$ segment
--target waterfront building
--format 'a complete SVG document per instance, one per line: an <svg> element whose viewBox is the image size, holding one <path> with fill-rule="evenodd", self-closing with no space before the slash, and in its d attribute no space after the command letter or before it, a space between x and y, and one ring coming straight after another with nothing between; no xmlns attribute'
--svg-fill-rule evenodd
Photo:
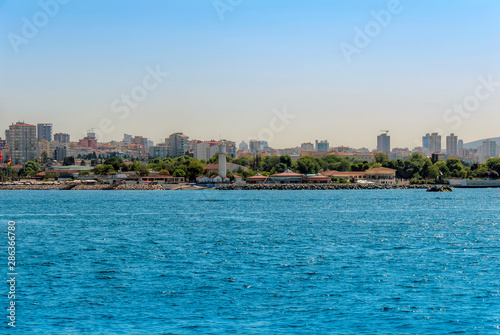
<svg viewBox="0 0 500 335"><path fill-rule="evenodd" d="M446 151L447 155L452 156L457 156L458 154L458 137L453 133L450 134L450 135L446 137Z"/></svg>
<svg viewBox="0 0 500 335"><path fill-rule="evenodd" d="M44 140L48 142L52 142L52 127L53 127L52 123L41 123L37 124L37 140L40 141Z"/></svg>
<svg viewBox="0 0 500 335"><path fill-rule="evenodd" d="M25 122L18 122L9 126L8 135L9 133L8 148L10 153L12 164L20 164L24 162L31 161L35 161L37 157L37 149L36 130L36 126L24 123Z"/></svg>
<svg viewBox="0 0 500 335"><path fill-rule="evenodd" d="M283 184L283 183L287 184L294 183L302 183L304 179L305 179L303 174L293 172L289 169L284 172L275 174L274 174L270 176L271 182Z"/></svg>
<svg viewBox="0 0 500 335"><path fill-rule="evenodd" d="M383 167L380 167L376 168L372 168L365 171L365 177L367 181L371 181L380 184L395 184L396 179L395 178L397 170Z"/></svg>
<svg viewBox="0 0 500 335"><path fill-rule="evenodd" d="M361 181L365 181L380 184L395 184L396 180L396 171L397 170L383 167L377 168L372 168L365 171L327 171L320 173L325 176L338 178L342 178L346 180L351 180L356 182Z"/></svg>
<svg viewBox="0 0 500 335"><path fill-rule="evenodd" d="M269 181L269 177L264 176L259 173L256 174L256 175L249 177L246 179L246 183L249 184L261 184L265 183Z"/></svg>
<svg viewBox="0 0 500 335"><path fill-rule="evenodd" d="M387 132L377 136L377 151L379 151L388 154L391 152L390 140L390 136L389 136L387 133Z"/></svg>
<svg viewBox="0 0 500 335"><path fill-rule="evenodd" d="M326 183L331 183L332 181L330 177L319 174L315 174L317 175L310 176L305 179L305 182L308 183L317 183L321 184Z"/></svg>
<svg viewBox="0 0 500 335"><path fill-rule="evenodd" d="M366 177L366 173L363 171L341 171L329 170L327 171L321 173L321 174L330 178L341 178L347 180L351 180L356 181L364 179Z"/></svg>
<svg viewBox="0 0 500 335"><path fill-rule="evenodd" d="M70 143L70 135L66 133L58 133L54 134L54 141L56 141L60 143Z"/></svg>

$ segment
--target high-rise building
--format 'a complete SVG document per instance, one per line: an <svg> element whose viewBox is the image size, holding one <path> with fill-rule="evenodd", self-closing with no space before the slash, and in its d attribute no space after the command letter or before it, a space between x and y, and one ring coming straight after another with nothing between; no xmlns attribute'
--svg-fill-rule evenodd
<svg viewBox="0 0 500 335"><path fill-rule="evenodd" d="M446 137L446 151L447 155L453 156L457 156L458 154L458 137L453 133L450 134L450 135Z"/></svg>
<svg viewBox="0 0 500 335"><path fill-rule="evenodd" d="M135 136L131 138L131 144L137 144L141 145L145 147L147 147L147 145L148 139L144 137L140 136Z"/></svg>
<svg viewBox="0 0 500 335"><path fill-rule="evenodd" d="M66 133L57 133L55 134L54 135L54 141L56 141L62 143L69 143L70 141L70 135Z"/></svg>
<svg viewBox="0 0 500 335"><path fill-rule="evenodd" d="M422 137L422 146L424 150L424 152L427 151L427 153L430 149L430 135L428 132L426 135Z"/></svg>
<svg viewBox="0 0 500 335"><path fill-rule="evenodd" d="M319 143L316 139L316 150L319 151L325 151L323 152L329 151L329 142L327 140L319 141Z"/></svg>
<svg viewBox="0 0 500 335"><path fill-rule="evenodd" d="M8 147L10 151L11 159L13 164L18 164L29 161L34 161L36 158L37 149L36 126L24 123L25 122L18 122L9 126L9 136Z"/></svg>
<svg viewBox="0 0 500 335"><path fill-rule="evenodd" d="M259 152L260 150L260 144L258 140L250 140L249 143L249 151L253 154L255 154Z"/></svg>
<svg viewBox="0 0 500 335"><path fill-rule="evenodd" d="M301 146L301 151L314 151L315 149L315 147L313 143L308 142L306 143L302 143Z"/></svg>
<svg viewBox="0 0 500 335"><path fill-rule="evenodd" d="M126 145L131 144L132 135L126 134L124 134L124 136L123 141Z"/></svg>
<svg viewBox="0 0 500 335"><path fill-rule="evenodd" d="M97 140L96 138L91 136L87 136L80 140L79 139L78 145L79 147L96 149L97 147ZM91 134L93 133L89 133L87 134Z"/></svg>
<svg viewBox="0 0 500 335"><path fill-rule="evenodd" d="M149 147L150 158L158 158L162 159L168 157L168 149L166 145L156 145L158 146L153 146Z"/></svg>
<svg viewBox="0 0 500 335"><path fill-rule="evenodd" d="M48 142L52 142L52 124L50 123L40 123L38 124L37 125L37 140L39 141L44 140Z"/></svg>
<svg viewBox="0 0 500 335"><path fill-rule="evenodd" d="M166 144L167 142L168 152L168 156L171 157L176 157L183 156L188 150L188 146L189 136L185 135L181 132L177 132L179 133L174 133L169 136L169 137L165 139Z"/></svg>
<svg viewBox="0 0 500 335"><path fill-rule="evenodd" d="M54 159L57 161L63 161L64 159L67 155L67 148L64 146L60 146L56 148L55 147L53 154Z"/></svg>
<svg viewBox="0 0 500 335"><path fill-rule="evenodd" d="M497 156L497 146L496 142L489 139L484 141L483 140L482 149L482 154L484 159L486 160Z"/></svg>
<svg viewBox="0 0 500 335"><path fill-rule="evenodd" d="M442 149L441 148L441 135L440 135L437 133L432 133L429 138L429 152L430 154L437 153L441 153Z"/></svg>
<svg viewBox="0 0 500 335"><path fill-rule="evenodd" d="M457 144L458 149L457 147L459 154L460 152L460 150L464 148L463 140L458 140L458 146Z"/></svg>
<svg viewBox="0 0 500 335"><path fill-rule="evenodd" d="M226 151L227 155L233 158L236 158L236 150L237 152L236 146L236 142L231 141L223 140L225 144L226 148Z"/></svg>
<svg viewBox="0 0 500 335"><path fill-rule="evenodd" d="M391 152L390 140L390 136L385 133L382 134L377 136L377 151L379 151L388 154Z"/></svg>
<svg viewBox="0 0 500 335"><path fill-rule="evenodd" d="M6 140L2 140L0 137L0 150L3 150L7 148L7 142Z"/></svg>
<svg viewBox="0 0 500 335"><path fill-rule="evenodd" d="M249 148L247 143L243 141L239 144L238 150L247 150Z"/></svg>

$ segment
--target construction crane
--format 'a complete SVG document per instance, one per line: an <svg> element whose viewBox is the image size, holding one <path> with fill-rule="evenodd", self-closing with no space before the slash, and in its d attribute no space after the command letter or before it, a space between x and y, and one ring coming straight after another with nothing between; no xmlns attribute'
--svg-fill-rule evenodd
<svg viewBox="0 0 500 335"><path fill-rule="evenodd" d="M390 130L380 130L381 132L385 132L386 134L387 135L389 131Z"/></svg>

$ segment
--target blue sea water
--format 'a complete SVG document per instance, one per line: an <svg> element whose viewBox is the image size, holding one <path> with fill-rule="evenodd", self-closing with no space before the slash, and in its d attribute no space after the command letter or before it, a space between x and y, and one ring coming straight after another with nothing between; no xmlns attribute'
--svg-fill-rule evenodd
<svg viewBox="0 0 500 335"><path fill-rule="evenodd" d="M16 221L16 329L7 326L8 284L3 287L0 332L4 334L395 334L500 334L500 189L459 190L449 193L428 193L422 190L312 191L0 191L3 259L0 267L7 278L7 221Z"/></svg>

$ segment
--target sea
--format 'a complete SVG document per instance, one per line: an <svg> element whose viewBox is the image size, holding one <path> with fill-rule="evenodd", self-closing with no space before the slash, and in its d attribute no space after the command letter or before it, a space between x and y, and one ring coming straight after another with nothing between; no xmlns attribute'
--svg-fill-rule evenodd
<svg viewBox="0 0 500 335"><path fill-rule="evenodd" d="M500 189L457 189L448 193L429 193L424 190L240 191L0 191L1 268L5 283L0 293L0 334L359 334L500 334ZM15 256L8 255L9 242L14 240ZM8 269L8 257L15 257L15 267ZM15 301L14 324L8 309ZM12 281L15 293L12 298Z"/></svg>

